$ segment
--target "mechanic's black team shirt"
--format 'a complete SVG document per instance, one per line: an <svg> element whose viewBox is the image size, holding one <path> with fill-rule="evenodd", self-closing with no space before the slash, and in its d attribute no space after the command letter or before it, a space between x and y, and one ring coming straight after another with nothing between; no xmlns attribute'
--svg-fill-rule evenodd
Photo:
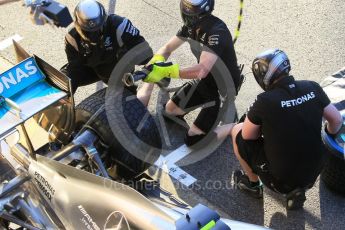
<svg viewBox="0 0 345 230"><path fill-rule="evenodd" d="M65 50L67 55L68 62L71 75L76 74L86 74L79 71L82 66L90 67L97 75L101 79L107 82L115 65L128 50L145 41L145 39L141 36L139 31L128 19L115 15L109 15L104 30L103 40L96 45L92 45L82 40L74 27L69 31L65 38L66 42ZM152 55L152 50L149 50L151 57ZM134 64L140 64L139 62ZM144 63L146 63L145 59Z"/></svg>
<svg viewBox="0 0 345 230"><path fill-rule="evenodd" d="M211 73L205 78L200 81L200 83L205 85L206 89L205 90L216 92L218 89L214 77L218 77L217 79L221 80L221 76L215 76L218 75L225 75L225 77L229 77L232 76L235 87L237 88L239 84L240 72L238 67L236 54L235 52L231 34L225 23L220 19L212 15L210 15L202 19L199 26L194 30L188 29L185 25L178 31L177 36L183 39L187 39L191 47L191 50L199 63L202 51L213 52L220 58L215 65L220 68L213 68L211 71L213 75ZM224 63L226 68L221 68L225 66L219 62L221 61Z"/></svg>
<svg viewBox="0 0 345 230"><path fill-rule="evenodd" d="M248 119L253 123L261 126L264 139L264 148L269 165L269 169L276 178L284 181L291 185L305 185L316 179L322 169L325 153L321 138L321 130L323 111L326 106L330 104L330 100L318 84L311 81L295 81L293 77L289 76L282 79L275 84L271 90L258 95L257 99L249 110L248 115Z"/></svg>

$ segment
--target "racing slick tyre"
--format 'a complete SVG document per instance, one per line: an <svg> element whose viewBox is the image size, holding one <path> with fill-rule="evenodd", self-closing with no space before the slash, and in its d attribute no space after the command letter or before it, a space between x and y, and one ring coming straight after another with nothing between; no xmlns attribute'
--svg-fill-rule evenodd
<svg viewBox="0 0 345 230"><path fill-rule="evenodd" d="M324 127L322 130L322 139L324 144L326 148L327 159L323 170L321 174L321 178L325 183L329 189L340 194L345 195L345 155L344 151L345 145L345 127L344 122L342 126L335 136L331 136L326 133ZM345 113L342 112L342 116L345 121Z"/></svg>
<svg viewBox="0 0 345 230"><path fill-rule="evenodd" d="M329 153L328 152L329 156L325 165L323 171L321 175L321 178L327 186L331 190L340 194L345 195L345 160L333 155Z"/></svg>
<svg viewBox="0 0 345 230"><path fill-rule="evenodd" d="M112 160L116 163L118 172L117 174L127 179L132 178L141 173L151 166L151 163L158 159L160 152L156 151L152 151L148 152L144 159L139 159L127 151L125 147L120 144L116 139L112 131L107 118L106 110L103 109L88 126L95 132L96 132L104 143L109 146L109 152ZM136 98L127 102L126 100L122 100L123 112L128 124L129 132L133 132L140 141L133 140L133 145L140 145L141 142L154 147L157 149L161 149L162 144L158 129L152 115L147 116L143 128L138 131L136 130L137 126L148 113L146 107ZM78 105L76 107L76 130L80 129L105 103L106 87L85 99ZM123 99L129 96L133 97L133 93L126 89L123 90Z"/></svg>

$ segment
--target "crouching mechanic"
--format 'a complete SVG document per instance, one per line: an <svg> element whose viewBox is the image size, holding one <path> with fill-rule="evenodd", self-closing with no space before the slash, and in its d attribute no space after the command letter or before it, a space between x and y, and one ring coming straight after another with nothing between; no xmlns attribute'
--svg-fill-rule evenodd
<svg viewBox="0 0 345 230"><path fill-rule="evenodd" d="M144 81L149 82L157 82L166 77L174 78L193 79L182 86L172 97L167 103L165 109L165 116L172 116L182 117L187 113L199 107L203 106L196 119L186 135L185 142L188 146L193 145L199 141L211 130L215 127L220 104L220 97L215 78L226 77L228 81L233 81L236 94L240 84L240 73L234 48L231 35L225 23L221 20L211 14L214 8L214 0L180 0L180 7L181 14L184 24L175 36L162 47L160 48L151 61L153 63L152 70L148 76ZM165 62L171 54L186 41L190 44L192 52L197 59L198 63L192 66L180 70L178 64L170 65ZM212 73L218 61L225 64L226 71L228 76L214 76ZM151 92L153 86L151 83L151 91L146 84L146 92Z"/></svg>
<svg viewBox="0 0 345 230"><path fill-rule="evenodd" d="M152 57L152 50L149 45L141 35L138 29L127 19L113 14L107 16L104 6L95 0L84 0L79 2L74 11L74 26L65 37L65 51L67 55L68 63L61 69L71 80L73 94L79 86L84 86L101 80L107 83L114 68L121 58L130 50L139 44L143 45L148 53L142 56L148 57ZM133 63L133 69L135 64L146 64L147 60L142 63ZM135 94L136 87L129 89Z"/></svg>
<svg viewBox="0 0 345 230"><path fill-rule="evenodd" d="M256 100L251 106L243 123L219 127L217 131L220 137L231 133L235 153L244 171L234 171L234 180L238 188L246 190L256 197L262 197L263 189L260 181L269 188L275 191L286 195L288 209L295 209L303 207L305 196L305 190L312 187L323 167L325 158L325 152L321 137L321 128L323 116L328 122L326 129L329 133L334 134L338 132L342 124L342 118L340 114L319 85L312 81L297 81L289 75L290 63L287 56L283 51L277 49L267 51L257 56L253 62L252 68L255 79L265 92L258 95Z"/></svg>

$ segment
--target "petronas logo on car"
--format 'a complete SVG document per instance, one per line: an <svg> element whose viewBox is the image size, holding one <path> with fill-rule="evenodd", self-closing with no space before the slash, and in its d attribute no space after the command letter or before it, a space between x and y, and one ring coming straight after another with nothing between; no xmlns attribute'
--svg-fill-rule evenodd
<svg viewBox="0 0 345 230"><path fill-rule="evenodd" d="M14 89L16 85L20 83L26 78L32 77L36 74L38 70L32 60L29 60L24 63L18 67L10 69L11 70L7 71L1 75L0 82L0 94L4 96L6 96L6 91L11 91L12 87Z"/></svg>

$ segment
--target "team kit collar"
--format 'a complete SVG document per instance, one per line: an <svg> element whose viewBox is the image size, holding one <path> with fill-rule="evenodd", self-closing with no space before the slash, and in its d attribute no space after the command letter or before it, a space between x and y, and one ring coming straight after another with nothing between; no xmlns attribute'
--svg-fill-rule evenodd
<svg viewBox="0 0 345 230"><path fill-rule="evenodd" d="M203 17L202 17L196 25L192 27L187 27L189 36L192 38L194 37L194 35L198 34L204 31L205 31L211 27L212 27L213 22L212 19L212 15L207 15Z"/></svg>
<svg viewBox="0 0 345 230"><path fill-rule="evenodd" d="M284 77L278 81L274 84L272 85L272 89L285 86L288 85L289 85L295 82L295 81L294 77L290 75L291 76Z"/></svg>

